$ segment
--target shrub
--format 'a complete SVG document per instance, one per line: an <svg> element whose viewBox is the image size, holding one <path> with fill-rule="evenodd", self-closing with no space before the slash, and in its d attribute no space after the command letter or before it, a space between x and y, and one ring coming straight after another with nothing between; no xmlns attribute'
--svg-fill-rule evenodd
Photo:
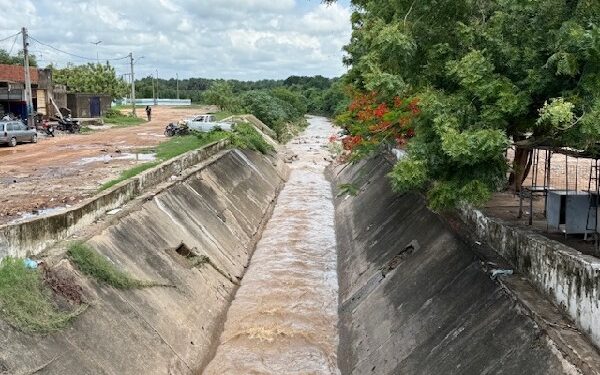
<svg viewBox="0 0 600 375"><path fill-rule="evenodd" d="M261 152L263 155L275 150L271 144L267 143L261 134L249 124L242 123L237 125L235 129L230 136L232 146L242 149L248 149Z"/></svg>
<svg viewBox="0 0 600 375"><path fill-rule="evenodd" d="M113 108L110 108L104 112L104 117L109 118L113 118L125 116L118 110Z"/></svg>

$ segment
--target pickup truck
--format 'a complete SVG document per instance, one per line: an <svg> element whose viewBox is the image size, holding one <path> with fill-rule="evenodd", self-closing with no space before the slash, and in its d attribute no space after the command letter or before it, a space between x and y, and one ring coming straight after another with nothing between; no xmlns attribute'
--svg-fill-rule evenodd
<svg viewBox="0 0 600 375"><path fill-rule="evenodd" d="M188 129L201 132L209 132L217 128L226 131L232 131L234 124L229 122L217 121L214 115L203 114L201 115L197 115L180 121L179 125L187 125Z"/></svg>

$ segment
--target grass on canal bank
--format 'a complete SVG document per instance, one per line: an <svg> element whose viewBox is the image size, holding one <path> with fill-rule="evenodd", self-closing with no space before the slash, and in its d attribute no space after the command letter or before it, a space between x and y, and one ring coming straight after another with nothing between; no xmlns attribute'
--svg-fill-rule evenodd
<svg viewBox="0 0 600 375"><path fill-rule="evenodd" d="M4 319L17 328L23 331L44 333L58 330L65 327L68 323L86 309L87 305L81 305L70 311L65 311L58 308L52 298L52 291L44 282L40 269L31 269L26 267L23 259L7 257L0 262L0 313Z"/></svg>
<svg viewBox="0 0 600 375"><path fill-rule="evenodd" d="M70 259L77 267L81 272L95 279L100 282L114 287L120 289L128 289L149 287L162 285L155 282L138 280L132 277L127 273L120 270L106 258L95 251L85 244L79 243L75 243L70 246L67 253Z"/></svg>

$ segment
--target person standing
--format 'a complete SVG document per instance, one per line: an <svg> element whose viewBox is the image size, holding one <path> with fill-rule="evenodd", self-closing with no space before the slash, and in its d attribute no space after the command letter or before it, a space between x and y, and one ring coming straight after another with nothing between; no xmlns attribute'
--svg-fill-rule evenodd
<svg viewBox="0 0 600 375"><path fill-rule="evenodd" d="M150 106L146 106L146 109L145 109L147 116L147 120L150 121L151 121L151 114L152 110Z"/></svg>

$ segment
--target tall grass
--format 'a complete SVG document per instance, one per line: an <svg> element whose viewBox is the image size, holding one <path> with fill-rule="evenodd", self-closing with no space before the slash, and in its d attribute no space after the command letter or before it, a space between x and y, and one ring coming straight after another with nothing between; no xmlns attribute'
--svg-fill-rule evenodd
<svg viewBox="0 0 600 375"><path fill-rule="evenodd" d="M58 330L64 327L87 307L83 305L72 311L60 311L51 298L51 291L43 283L41 274L39 270L26 268L22 259L7 257L0 262L0 313L9 323L26 332L48 332Z"/></svg>

